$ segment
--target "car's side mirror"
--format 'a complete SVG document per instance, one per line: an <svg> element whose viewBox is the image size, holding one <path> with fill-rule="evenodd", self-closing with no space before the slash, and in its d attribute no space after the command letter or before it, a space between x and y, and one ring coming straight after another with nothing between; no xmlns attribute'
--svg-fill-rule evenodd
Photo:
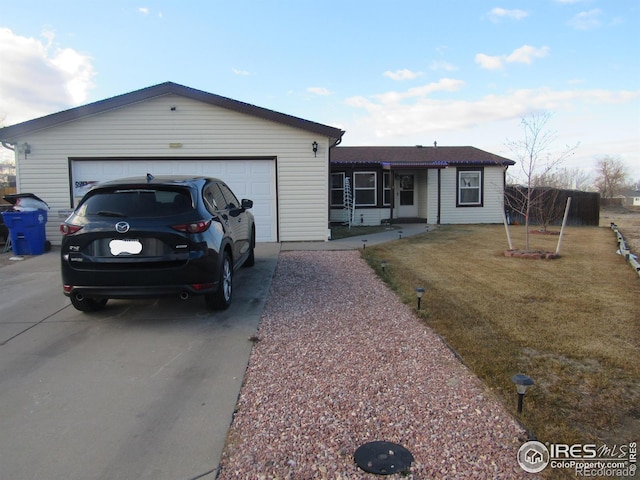
<svg viewBox="0 0 640 480"><path fill-rule="evenodd" d="M242 199L241 201L241 205L244 210L249 209L253 207L253 201L249 199Z"/></svg>

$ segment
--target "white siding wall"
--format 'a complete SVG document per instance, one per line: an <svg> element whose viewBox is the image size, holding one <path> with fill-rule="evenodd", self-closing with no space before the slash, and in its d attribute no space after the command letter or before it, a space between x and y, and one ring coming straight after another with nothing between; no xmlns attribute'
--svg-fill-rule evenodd
<svg viewBox="0 0 640 480"><path fill-rule="evenodd" d="M35 193L48 203L51 208L46 236L55 244L59 242L58 224L62 219L57 212L70 209L69 157L155 157L167 159L185 157L257 157L272 156L277 158L279 232L281 241L308 240L326 240L328 220L328 159L329 139L312 133L210 105L176 95L167 95L40 131L18 139L18 143L28 142L31 146L32 154L19 158L17 175L18 191ZM315 157L311 145L316 140L320 146ZM182 144L181 148L171 148L169 144Z"/></svg>
<svg viewBox="0 0 640 480"><path fill-rule="evenodd" d="M456 207L456 181L457 169L453 167L441 169L441 224L502 223L503 197L503 167L484 167L484 202L483 207ZM429 203L428 216L429 222L435 223L437 216L437 171L429 172Z"/></svg>

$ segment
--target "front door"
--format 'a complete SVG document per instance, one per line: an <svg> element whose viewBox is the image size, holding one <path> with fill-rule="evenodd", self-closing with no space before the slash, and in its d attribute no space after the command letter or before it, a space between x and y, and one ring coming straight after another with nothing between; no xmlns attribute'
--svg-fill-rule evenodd
<svg viewBox="0 0 640 480"><path fill-rule="evenodd" d="M418 212L415 191L415 174L400 174L398 178L396 205L397 207L397 218L414 218L418 216Z"/></svg>

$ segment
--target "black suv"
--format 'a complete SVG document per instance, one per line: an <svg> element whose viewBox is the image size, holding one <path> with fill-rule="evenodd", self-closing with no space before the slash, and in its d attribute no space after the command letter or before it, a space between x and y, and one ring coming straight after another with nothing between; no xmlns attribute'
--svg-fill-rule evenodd
<svg viewBox="0 0 640 480"><path fill-rule="evenodd" d="M74 307L82 311L102 310L109 298L149 298L172 295L186 299L191 295L203 295L208 309L225 309L231 304L233 273L238 267L254 265L255 227L251 200L244 199L240 202L224 182L215 178L176 176L130 178L102 183L87 193L70 216L59 226L63 237L61 249L61 270L64 294L69 296Z"/></svg>

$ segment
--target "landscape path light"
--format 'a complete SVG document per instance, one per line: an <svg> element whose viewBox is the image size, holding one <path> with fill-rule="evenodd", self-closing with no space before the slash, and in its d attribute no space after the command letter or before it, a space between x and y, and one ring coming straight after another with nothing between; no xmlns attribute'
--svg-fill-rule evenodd
<svg viewBox="0 0 640 480"><path fill-rule="evenodd" d="M425 289L421 287L419 287L415 289L415 290L417 297L417 309L420 310L421 308L421 301L422 297L425 292Z"/></svg>
<svg viewBox="0 0 640 480"><path fill-rule="evenodd" d="M384 260L382 260L380 264L381 266L382 272L384 275L386 267L387 266L387 262Z"/></svg>
<svg viewBox="0 0 640 480"><path fill-rule="evenodd" d="M363 250L366 249L366 244L368 240L366 239L364 239L362 240L363 244Z"/></svg>
<svg viewBox="0 0 640 480"><path fill-rule="evenodd" d="M516 385L518 394L518 402L517 409L518 413L522 413L523 407L523 399L525 394L527 390L530 386L534 385L534 381L528 376L523 374L517 374L511 377L511 381Z"/></svg>

